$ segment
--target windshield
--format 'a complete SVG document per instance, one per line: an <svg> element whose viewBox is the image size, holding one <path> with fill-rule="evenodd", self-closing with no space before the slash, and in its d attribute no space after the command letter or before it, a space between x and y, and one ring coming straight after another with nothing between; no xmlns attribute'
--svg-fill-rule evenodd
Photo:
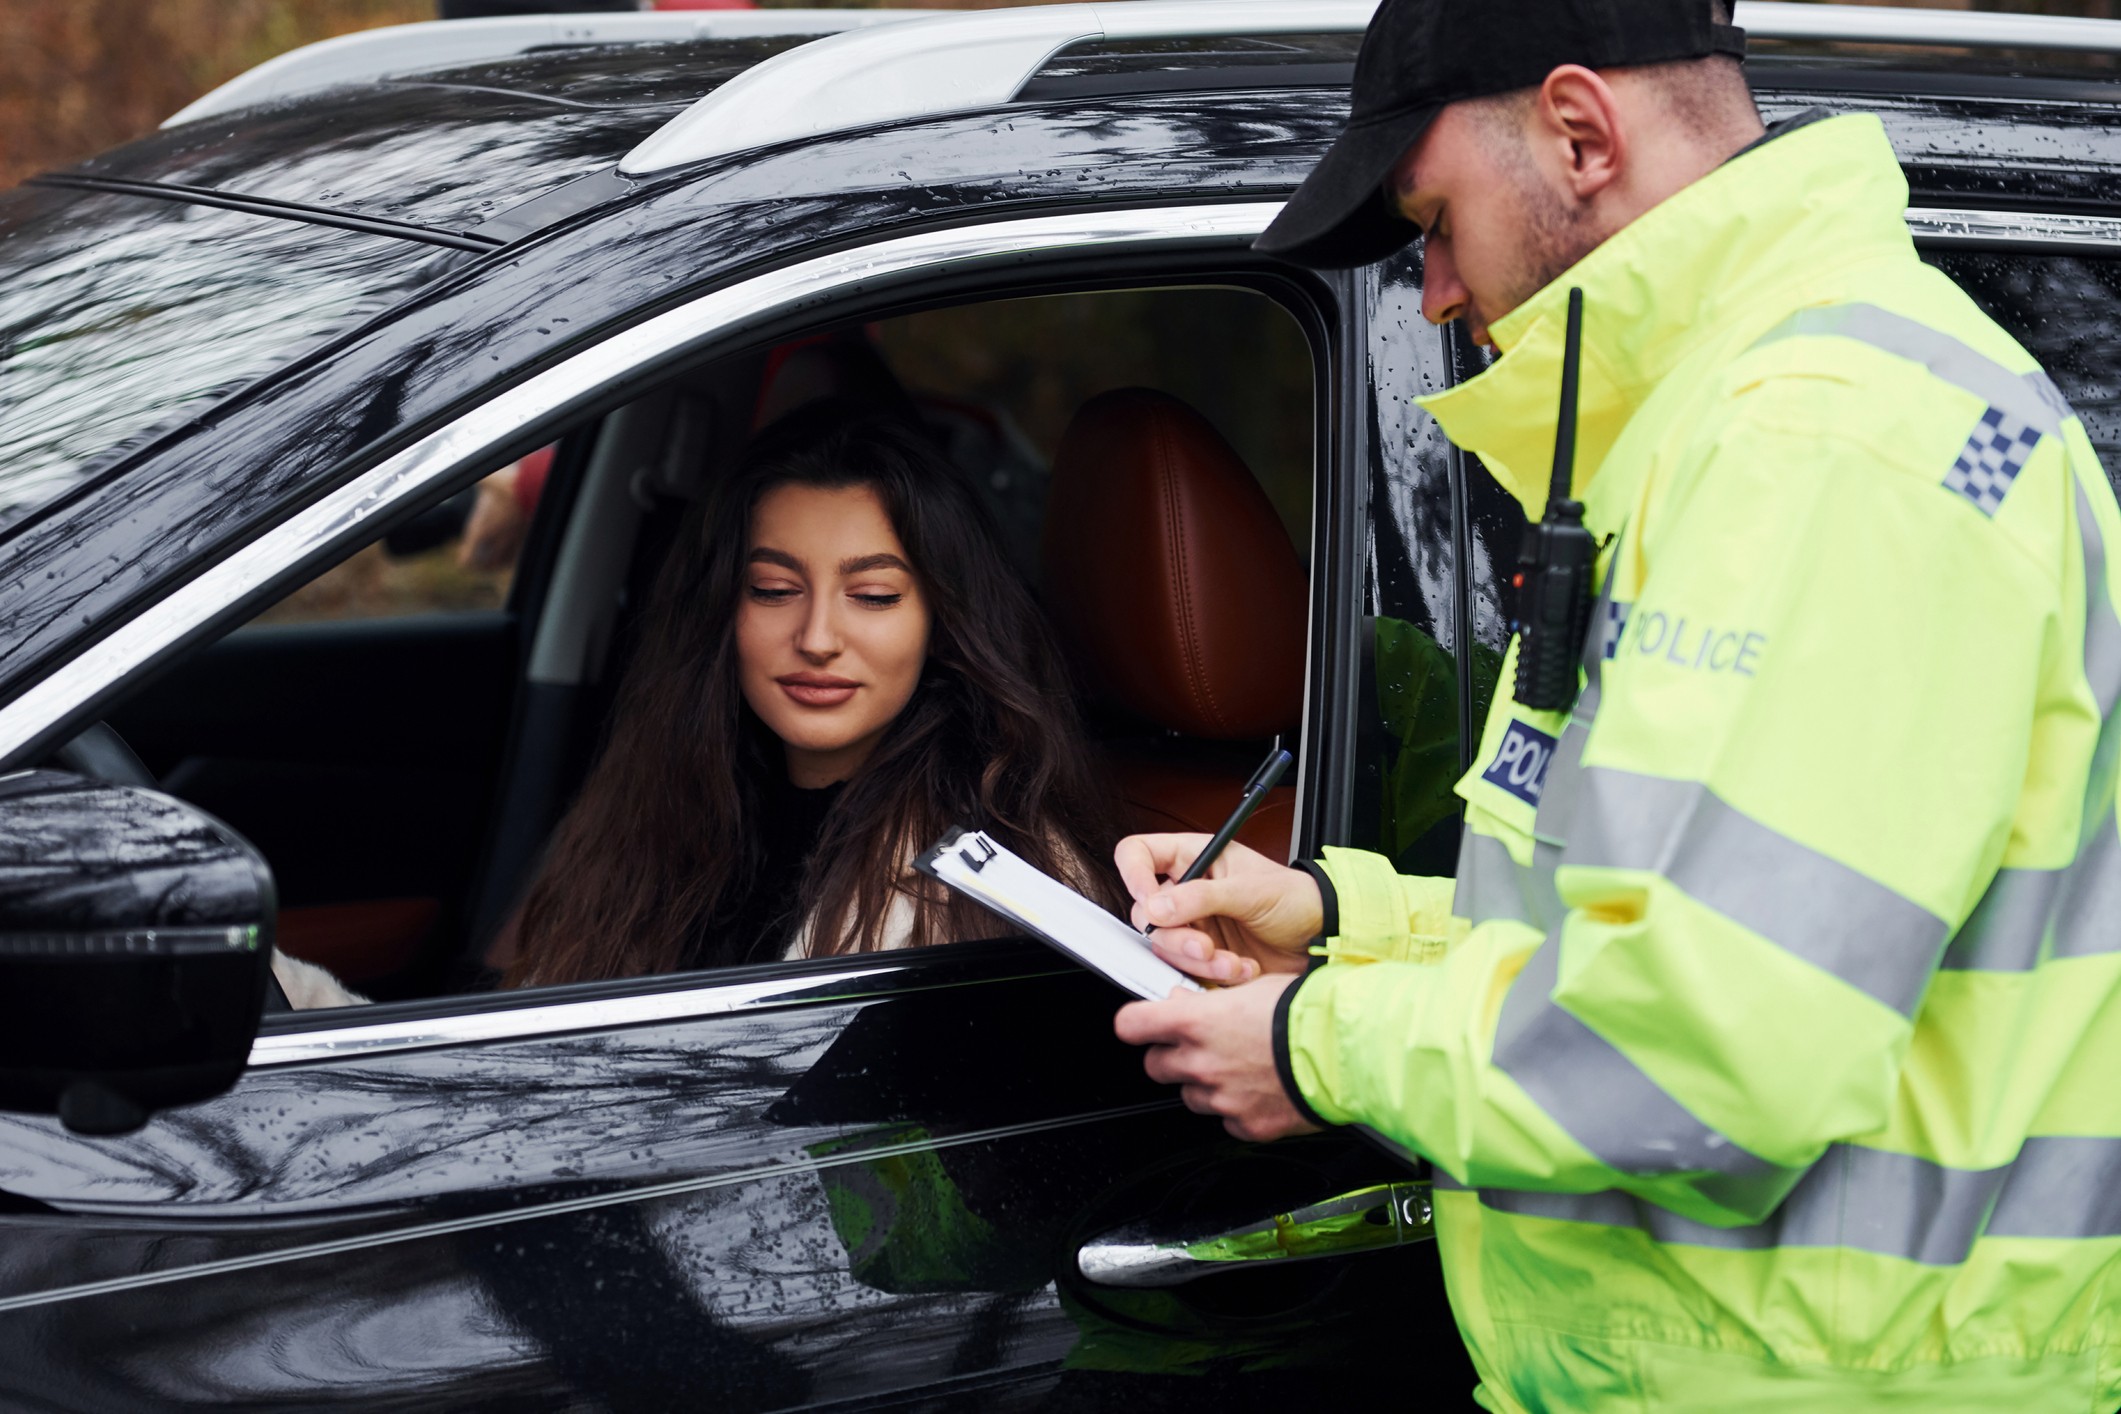
<svg viewBox="0 0 2121 1414"><path fill-rule="evenodd" d="M399 240L210 207L133 196L28 187L0 193L0 526L13 522L231 393L296 359L372 315L467 255Z"/></svg>

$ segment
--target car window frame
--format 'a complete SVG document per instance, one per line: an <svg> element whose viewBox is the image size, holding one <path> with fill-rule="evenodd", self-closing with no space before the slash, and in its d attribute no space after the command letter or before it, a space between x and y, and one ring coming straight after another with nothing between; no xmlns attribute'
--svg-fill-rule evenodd
<svg viewBox="0 0 2121 1414"><path fill-rule="evenodd" d="M817 321L819 303L837 294L869 294L918 283L940 285L953 278L990 283L1003 270L1062 267L1087 258L1193 258L1217 251L1240 255L1280 209L1280 202L1222 202L1079 211L945 226L810 255L714 288L576 351L388 455L213 563L47 673L0 709L0 769L20 767L96 718L99 709L176 654L248 620L291 588L387 530L394 520L469 484L482 472L544 445L569 426L624 402L670 370L746 340L770 341L780 329Z"/></svg>
<svg viewBox="0 0 2121 1414"><path fill-rule="evenodd" d="M1332 737L1328 717L1353 715L1331 672L1320 673L1317 648L1345 636L1354 595L1329 589L1323 567L1353 562L1362 520L1343 425L1361 400L1348 396L1347 378L1361 377L1361 359L1351 360L1343 282L1275 269L1248 251L1281 202L1222 202L1086 211L951 226L831 251L723 285L577 352L378 462L152 604L0 709L0 759L24 760L177 656L240 623L306 577L376 537L394 519L455 491L492 466L618 405L677 368L775 338L796 320L815 327L832 299L956 302L1007 281L1009 293L1140 286L1169 270L1172 284L1226 281L1239 265L1263 284L1310 284L1301 303L1285 295L1277 300L1302 325L1314 359L1313 623L1307 668L1305 742ZM971 975L983 980L1068 972L1067 964L1034 943L1005 941L464 996L269 1017L253 1050L254 1068L578 1032L941 985ZM1307 853L1338 838L1346 825L1303 805L1342 771L1307 748L1299 767L1299 847Z"/></svg>

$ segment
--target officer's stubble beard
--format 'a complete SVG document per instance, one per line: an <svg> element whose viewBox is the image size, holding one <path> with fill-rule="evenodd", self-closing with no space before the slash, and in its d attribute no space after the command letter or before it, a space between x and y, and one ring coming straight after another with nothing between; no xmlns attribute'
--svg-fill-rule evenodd
<svg viewBox="0 0 2121 1414"><path fill-rule="evenodd" d="M1495 310L1480 309L1488 328L1569 271L1628 222L1594 219L1591 207L1554 185L1533 159L1528 133L1542 89L1533 87L1465 102L1498 181L1513 193L1518 210L1517 274ZM1722 55L1616 69L1607 76L1620 92L1634 91L1638 105L1649 100L1662 110L1657 119L1674 131L1691 136L1694 152L1692 181L1764 136L1765 128L1738 60ZM1730 24L1730 5L1716 0L1711 9L1716 24Z"/></svg>
<svg viewBox="0 0 2121 1414"><path fill-rule="evenodd" d="M1587 207L1553 188L1532 157L1523 126L1538 93L1536 89L1475 101L1471 106L1477 118L1476 126L1498 181L1511 192L1516 211L1516 250L1510 284L1497 302L1501 308L1480 311L1488 328L1554 282L1598 247L1610 233L1598 230Z"/></svg>

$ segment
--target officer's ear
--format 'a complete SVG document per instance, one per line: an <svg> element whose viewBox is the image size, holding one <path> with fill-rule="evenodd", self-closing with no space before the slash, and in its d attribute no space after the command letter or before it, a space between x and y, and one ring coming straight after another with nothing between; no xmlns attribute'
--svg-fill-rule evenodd
<svg viewBox="0 0 2121 1414"><path fill-rule="evenodd" d="M1552 70L1540 88L1530 116L1532 149L1548 179L1578 203L1588 204L1619 182L1628 160L1628 139L1620 101L1611 86L1597 72L1579 65L1565 65Z"/></svg>

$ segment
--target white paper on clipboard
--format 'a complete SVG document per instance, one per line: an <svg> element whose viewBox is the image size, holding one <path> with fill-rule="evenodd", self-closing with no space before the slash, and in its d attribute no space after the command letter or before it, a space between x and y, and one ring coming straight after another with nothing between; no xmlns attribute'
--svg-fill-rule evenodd
<svg viewBox="0 0 2121 1414"><path fill-rule="evenodd" d="M1089 899L1011 853L983 832L959 829L917 858L916 867L969 897L1138 997L1161 1001L1177 990L1202 990L1196 982L1154 955L1145 937Z"/></svg>

